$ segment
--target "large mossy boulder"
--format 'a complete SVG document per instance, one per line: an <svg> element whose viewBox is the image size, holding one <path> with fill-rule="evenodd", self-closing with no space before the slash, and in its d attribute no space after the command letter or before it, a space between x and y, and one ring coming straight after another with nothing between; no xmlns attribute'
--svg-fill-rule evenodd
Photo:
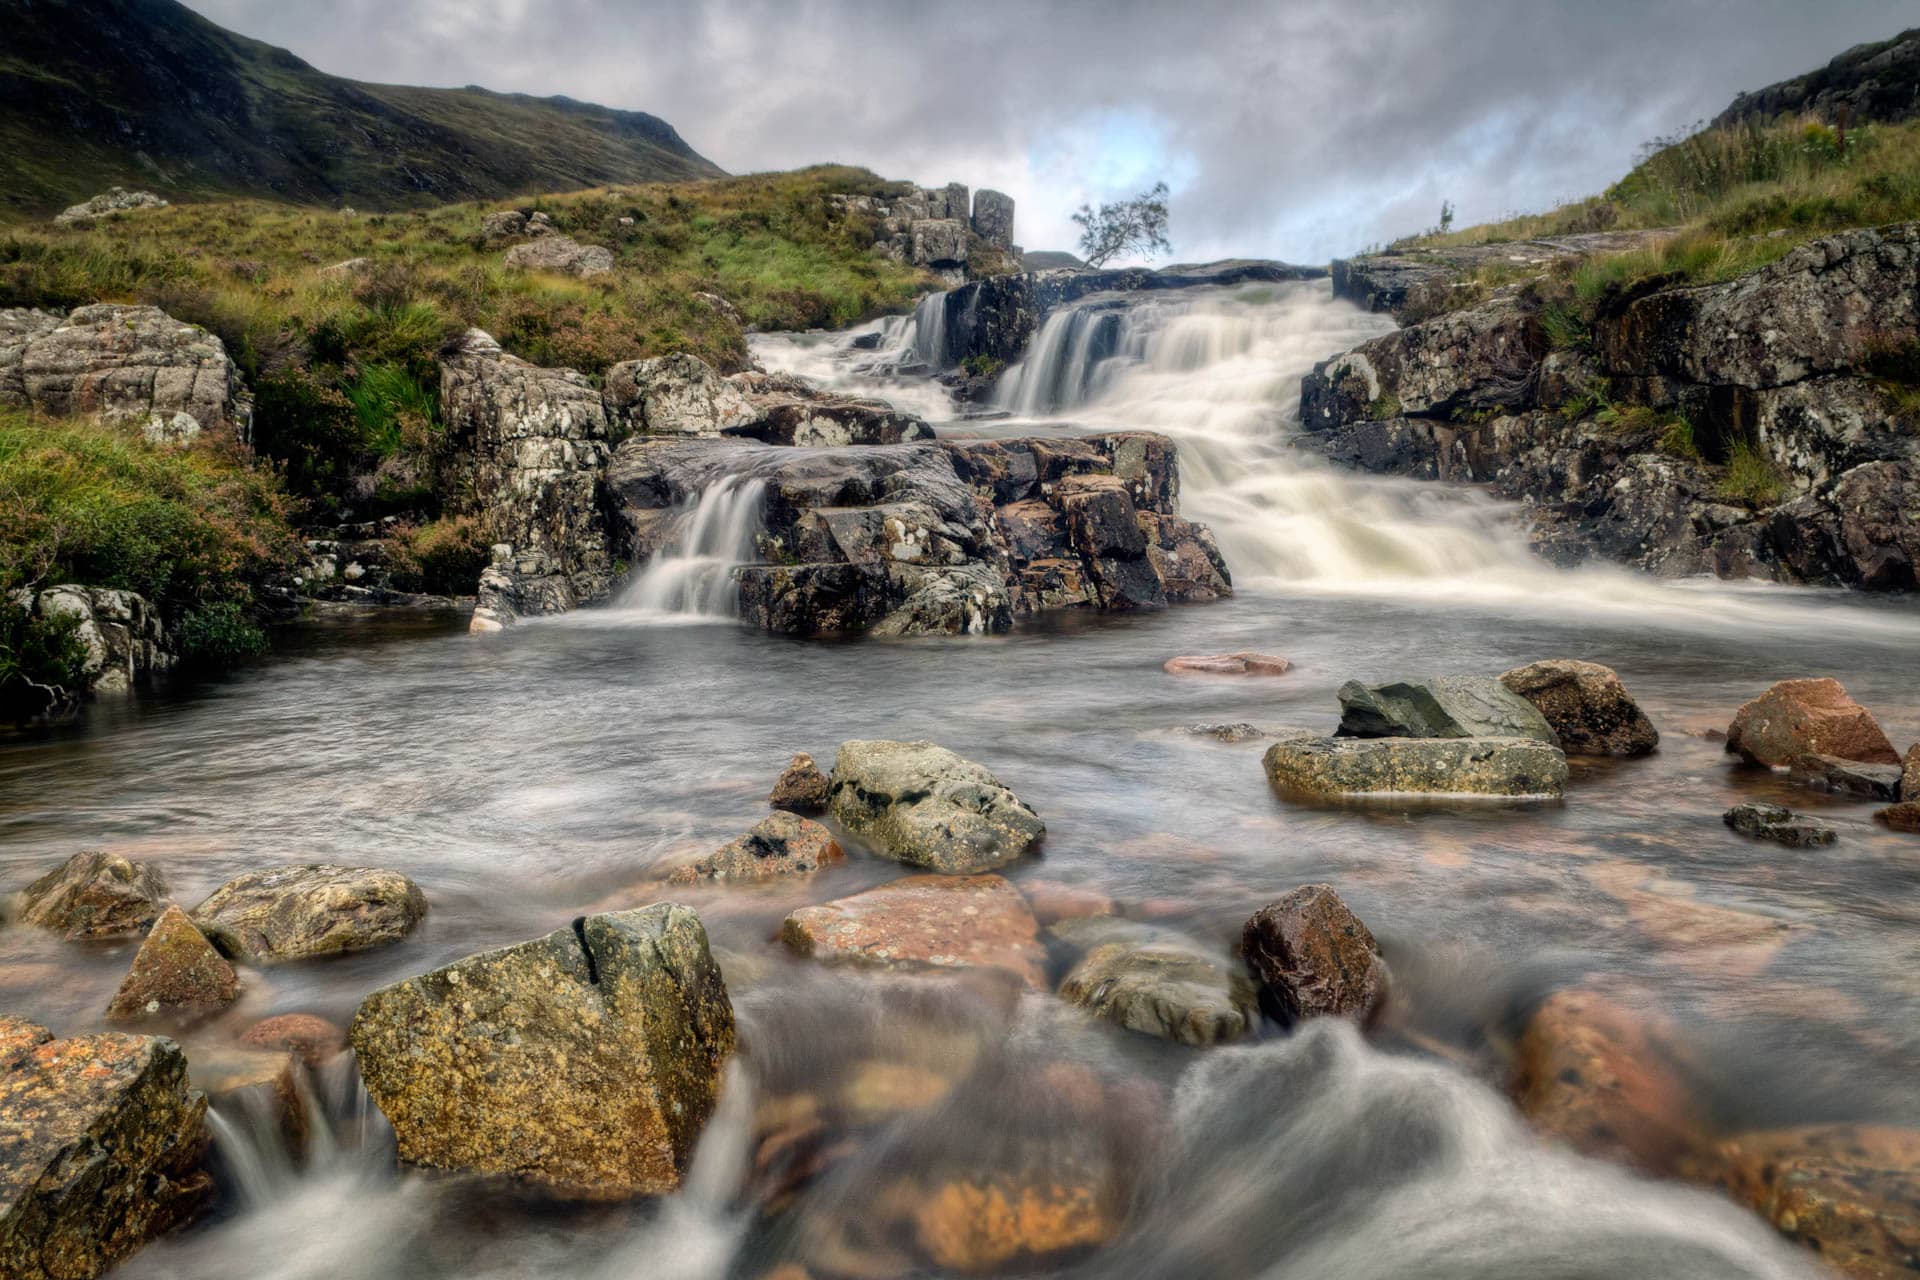
<svg viewBox="0 0 1920 1280"><path fill-rule="evenodd" d="M114 937L141 932L161 915L167 891L166 881L155 867L101 851L89 851L73 855L62 866L32 882L14 901L8 915L19 922L54 931L71 940Z"/></svg>
<svg viewBox="0 0 1920 1280"><path fill-rule="evenodd" d="M852 833L869 842L881 856L946 874L969 874L1001 867L1019 858L1043 838L1046 829L1038 815L983 767L930 742L850 741L842 744L832 772L831 815Z"/></svg>
<svg viewBox="0 0 1920 1280"><path fill-rule="evenodd" d="M12 1280L79 1280L104 1274L153 1238L191 1218L206 1202L212 1185L204 1168L206 1099L189 1084L186 1061L178 1045L168 1038L108 1033L55 1040L45 1029L19 1019L0 1017L0 1274Z"/></svg>
<svg viewBox="0 0 1920 1280"><path fill-rule="evenodd" d="M1507 671L1499 678L1502 685L1537 709L1555 732L1560 747L1571 756L1641 756L1656 750L1659 739L1657 730L1628 692L1616 672L1600 664L1576 660L1544 660Z"/></svg>
<svg viewBox="0 0 1920 1280"><path fill-rule="evenodd" d="M426 900L418 885L402 874L378 869L312 864L248 873L224 884L190 913L193 921L226 955L261 965L364 950L396 942L409 933L426 913Z"/></svg>
<svg viewBox="0 0 1920 1280"><path fill-rule="evenodd" d="M1534 706L1493 677L1447 676L1398 681L1371 687L1351 680L1337 691L1343 712L1338 736L1368 738L1531 738L1558 745L1553 728Z"/></svg>
<svg viewBox="0 0 1920 1280"><path fill-rule="evenodd" d="M395 1129L400 1158L417 1166L522 1177L567 1195L599 1199L670 1192L677 1187L718 1096L721 1072L735 1045L734 1016L725 983L697 914L674 904L659 904L638 910L589 916L540 939L479 954L372 993L357 1011L349 1035L368 1090Z"/></svg>
<svg viewBox="0 0 1920 1280"><path fill-rule="evenodd" d="M1472 737L1464 738L1297 738L1274 743L1263 759L1272 786L1291 796L1318 799L1411 795L1541 798L1562 796L1567 778L1566 756L1558 748L1537 739L1517 737Z"/></svg>

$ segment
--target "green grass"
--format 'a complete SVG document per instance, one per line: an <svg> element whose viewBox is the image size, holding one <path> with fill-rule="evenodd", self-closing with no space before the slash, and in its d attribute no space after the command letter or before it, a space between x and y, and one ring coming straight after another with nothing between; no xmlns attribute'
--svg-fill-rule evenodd
<svg viewBox="0 0 1920 1280"><path fill-rule="evenodd" d="M1786 479L1773 459L1751 443L1743 440L1735 442L1729 453L1724 476L1717 488L1718 497L1756 509L1776 505L1786 493Z"/></svg>

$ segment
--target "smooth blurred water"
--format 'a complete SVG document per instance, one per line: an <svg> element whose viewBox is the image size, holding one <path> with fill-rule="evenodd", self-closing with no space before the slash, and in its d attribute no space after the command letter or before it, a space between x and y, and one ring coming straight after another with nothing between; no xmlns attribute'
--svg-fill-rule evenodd
<svg viewBox="0 0 1920 1280"><path fill-rule="evenodd" d="M1310 465L1283 444L1300 371L1379 325L1313 288L1155 299L1125 362L1089 372L1083 398L1042 423L951 429L1157 428L1180 439L1186 510L1213 523L1240 587L1233 599L1156 614L1035 618L1006 637L822 643L767 636L724 622L664 627L618 608L472 639L454 619L320 625L259 667L95 714L65 735L0 743L0 883L20 885L77 850L101 846L160 863L187 905L245 869L318 860L393 867L421 882L432 910L405 944L329 962L249 972L242 1006L186 1038L189 1055L272 1012L314 1012L345 1022L366 991L481 949L543 934L579 914L661 901L663 868L728 841L765 814L765 795L792 751L830 760L846 738L931 738L988 766L1047 819L1045 849L1006 874L1096 889L1227 958L1245 917L1298 883L1331 881L1378 935L1397 975L1395 1006L1371 1047L1339 1027L1208 1052L1172 1048L1083 1018L1048 995L817 969L776 942L784 914L903 874L852 843L847 864L802 882L673 891L706 921L740 1016L742 1052L688 1190L653 1205L573 1209L459 1179L402 1173L341 1091L331 1094L338 1148L288 1179L266 1170L221 1220L143 1253L125 1275L210 1277L763 1277L788 1260L824 1276L935 1274L904 1225L933 1182L1047 1161L1114 1170L1111 1243L1074 1263L1076 1277L1799 1275L1809 1266L1750 1217L1706 1195L1540 1148L1496 1092L1516 1009L1552 986L1596 975L1653 993L1680 1017L1716 1121L1729 1131L1841 1118L1920 1124L1920 843L1871 822L1872 803L1820 795L1735 765L1704 732L1781 677L1836 675L1902 745L1920 738L1920 649L1913 602L1558 572L1527 559L1502 507L1442 490L1361 480ZM1664 734L1655 757L1578 765L1565 803L1514 807L1302 808L1270 793L1256 742L1230 746L1183 729L1221 720L1331 730L1340 682L1428 672L1494 673L1543 657L1581 657L1614 666ZM69 1032L95 1027L133 951L0 930L0 1007ZM1837 846L1798 852L1735 837L1719 813L1753 797L1789 803L1841 828ZM1241 649L1281 652L1297 665L1279 680L1168 676L1166 657ZM768 363L830 365L844 385L872 386L819 340L767 339Z"/></svg>

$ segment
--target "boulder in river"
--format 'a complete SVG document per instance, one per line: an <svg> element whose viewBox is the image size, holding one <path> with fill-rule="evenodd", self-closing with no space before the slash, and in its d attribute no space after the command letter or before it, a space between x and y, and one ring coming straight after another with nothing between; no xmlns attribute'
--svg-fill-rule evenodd
<svg viewBox="0 0 1920 1280"><path fill-rule="evenodd" d="M1728 730L1726 750L1754 763L1774 767L1789 767L1800 757L1811 754L1830 755L1844 760L1898 764L1901 759L1870 712L1851 698L1836 679L1820 678L1778 681L1760 697L1740 707Z"/></svg>
<svg viewBox="0 0 1920 1280"><path fill-rule="evenodd" d="M1038 937L1038 924L1023 895L999 875L955 876L922 875L899 880L848 897L796 910L785 919L781 937L794 952L825 961L893 969L992 969L1012 973L1030 986L1042 986L1045 955Z"/></svg>
<svg viewBox="0 0 1920 1280"><path fill-rule="evenodd" d="M1529 798L1562 796L1567 778L1566 756L1556 747L1532 737L1471 737L1467 738L1295 738L1275 743L1265 754L1264 763L1270 782L1285 793L1314 798L1420 795Z"/></svg>
<svg viewBox="0 0 1920 1280"><path fill-rule="evenodd" d="M261 965L369 949L399 941L416 926L427 910L426 897L414 882L400 873L376 869L312 864L247 873L223 885L191 912L193 922L227 955Z"/></svg>
<svg viewBox="0 0 1920 1280"><path fill-rule="evenodd" d="M1242 949L1246 961L1291 1021L1326 1015L1345 1017L1364 1024L1372 1021L1387 998L1391 984L1390 971L1371 932L1329 884L1311 884L1294 889L1252 916L1243 928Z"/></svg>
<svg viewBox="0 0 1920 1280"><path fill-rule="evenodd" d="M1045 827L1038 815L983 767L930 742L881 741L843 742L832 770L831 813L847 830L869 842L879 855L944 873L967 874L993 869L1018 859L1045 836Z"/></svg>
<svg viewBox="0 0 1920 1280"><path fill-rule="evenodd" d="M1877 811L1874 817L1892 830L1907 833L1920 834L1920 801L1905 801Z"/></svg>
<svg viewBox="0 0 1920 1280"><path fill-rule="evenodd" d="M1744 803L1729 810L1722 816L1725 824L1740 834L1798 848L1832 845L1838 838L1834 828L1817 820L1793 813L1785 807L1760 803Z"/></svg>
<svg viewBox="0 0 1920 1280"><path fill-rule="evenodd" d="M1640 756L1654 751L1660 739L1657 730L1627 691L1616 672L1600 664L1568 659L1539 661L1504 673L1499 679L1506 688L1534 706L1552 728L1563 751L1571 756Z"/></svg>
<svg viewBox="0 0 1920 1280"><path fill-rule="evenodd" d="M659 904L638 910L588 916L541 939L479 954L375 992L362 1003L349 1033L368 1090L394 1127L402 1160L427 1167L519 1176L579 1197L610 1198L670 1192L678 1186L698 1138L716 1103L722 1068L735 1047L734 1016L723 979L698 916L679 905Z"/></svg>
<svg viewBox="0 0 1920 1280"><path fill-rule="evenodd" d="M1855 1280L1891 1280L1912 1275L1920 1252L1920 1129L1840 1123L1741 1134L1716 1143L1685 1161L1685 1175L1720 1186L1738 1201L1749 1206L1788 1237L1814 1249L1829 1268Z"/></svg>
<svg viewBox="0 0 1920 1280"><path fill-rule="evenodd" d="M177 905L169 905L153 926L134 957L132 964L105 1013L110 1021L135 1021L149 1017L190 1017L224 1008L238 996L239 981L235 971Z"/></svg>
<svg viewBox="0 0 1920 1280"><path fill-rule="evenodd" d="M1106 917L1087 917L1066 922L1051 929L1052 936L1084 952L1058 987L1061 997L1104 1020L1133 1031L1190 1045L1207 1046L1231 1041L1245 1035L1258 1021L1257 994L1244 975L1184 937L1166 931Z"/></svg>
<svg viewBox="0 0 1920 1280"><path fill-rule="evenodd" d="M820 770L810 754L802 752L794 755L777 781L769 797L769 805L773 808L805 815L816 815L826 811L831 793L831 783L827 775Z"/></svg>
<svg viewBox="0 0 1920 1280"><path fill-rule="evenodd" d="M750 831L716 851L670 872L669 883L696 884L708 881L735 882L770 879L782 875L808 874L844 860L844 853L828 831L818 823L783 810L763 820Z"/></svg>
<svg viewBox="0 0 1920 1280"><path fill-rule="evenodd" d="M346 1031L328 1019L310 1014L293 1013L270 1016L249 1027L239 1038L241 1044L251 1048L290 1052L309 1067L319 1068L346 1048Z"/></svg>
<svg viewBox="0 0 1920 1280"><path fill-rule="evenodd" d="M186 1060L176 1042L166 1038L109 1033L54 1039L45 1029L15 1018L0 1018L0 1273L14 1280L81 1280L102 1275L154 1238L192 1218L207 1202L212 1184L202 1166L207 1147L205 1097L189 1084Z"/></svg>
<svg viewBox="0 0 1920 1280"><path fill-rule="evenodd" d="M504 265L511 269L542 271L571 275L584 279L610 274L615 266L612 252L603 246L582 244L569 237L556 233L537 238L509 249L504 257Z"/></svg>
<svg viewBox="0 0 1920 1280"><path fill-rule="evenodd" d="M1244 651L1236 653L1217 655L1189 655L1170 658L1163 665L1163 670L1173 674L1206 674L1272 676L1282 675L1291 669L1292 663L1286 658L1268 654Z"/></svg>
<svg viewBox="0 0 1920 1280"><path fill-rule="evenodd" d="M1361 738L1530 738L1557 745L1555 731L1538 709L1493 677L1445 676L1368 686L1349 680L1337 691L1343 712L1337 736Z"/></svg>
<svg viewBox="0 0 1920 1280"><path fill-rule="evenodd" d="M1902 770L1899 764L1868 763L1843 759L1832 755L1808 754L1793 761L1790 772L1793 782L1819 790L1860 796L1890 802L1898 799L1902 783Z"/></svg>
<svg viewBox="0 0 1920 1280"><path fill-rule="evenodd" d="M57 869L32 882L19 897L12 915L18 922L56 931L71 941L139 933L160 916L168 889L164 877L154 866L102 851L89 851L73 855Z"/></svg>

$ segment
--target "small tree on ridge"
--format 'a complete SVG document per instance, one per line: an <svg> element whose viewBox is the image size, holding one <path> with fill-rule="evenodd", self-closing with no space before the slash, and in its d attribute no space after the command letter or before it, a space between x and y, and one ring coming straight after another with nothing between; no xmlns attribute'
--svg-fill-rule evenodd
<svg viewBox="0 0 1920 1280"><path fill-rule="evenodd" d="M1085 203L1071 218L1082 230L1079 245L1088 266L1098 267L1126 252L1138 252L1149 256L1169 251L1171 246L1166 234L1168 219L1167 199L1169 192L1166 182L1160 182L1130 200L1102 204L1097 211Z"/></svg>

